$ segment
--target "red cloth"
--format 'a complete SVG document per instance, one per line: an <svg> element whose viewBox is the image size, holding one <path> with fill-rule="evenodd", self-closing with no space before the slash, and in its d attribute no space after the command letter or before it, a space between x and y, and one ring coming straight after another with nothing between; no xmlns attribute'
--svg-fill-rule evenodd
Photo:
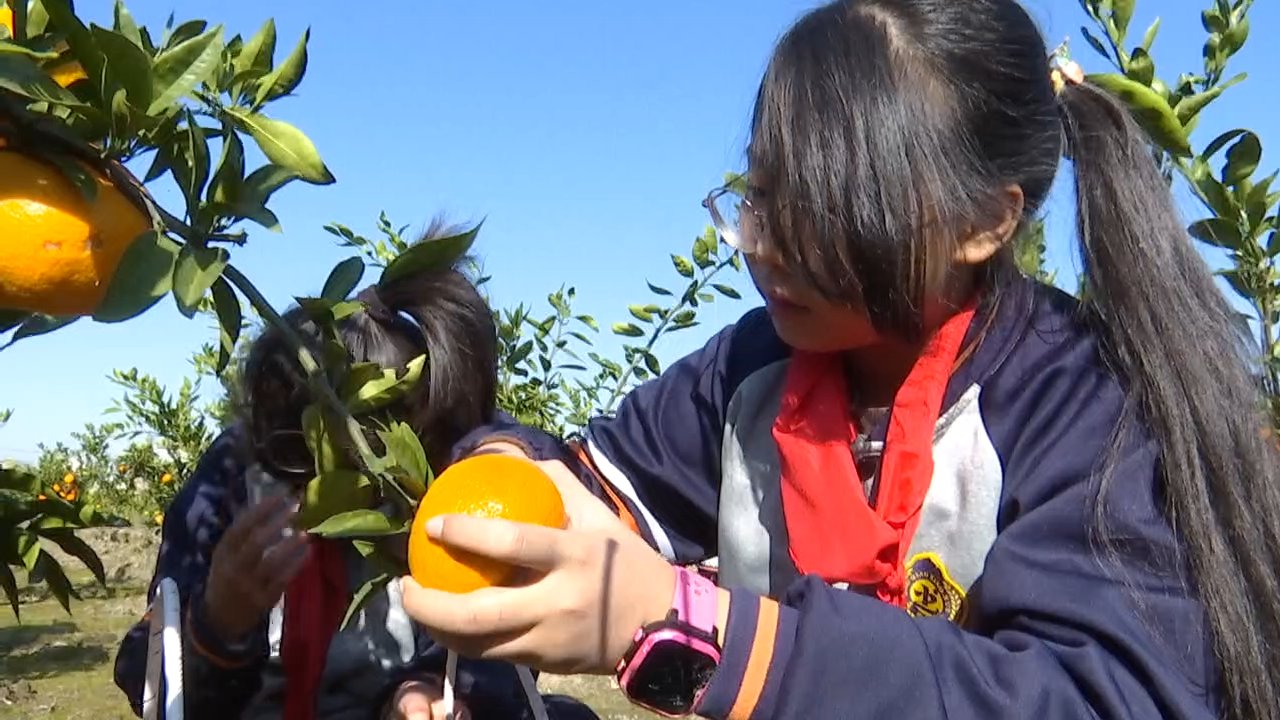
<svg viewBox="0 0 1280 720"><path fill-rule="evenodd" d="M947 385L975 311L972 304L946 322L931 338L894 399L879 476L876 506L868 502L850 446L858 433L839 353L794 353L787 373L779 415L772 429L781 459L782 499L791 559L802 574L816 574L829 583L841 582L872 588L880 600L905 608L904 562L933 473L932 441Z"/></svg>
<svg viewBox="0 0 1280 720"><path fill-rule="evenodd" d="M339 629L350 599L344 556L340 542L312 537L310 541L310 558L288 586L285 595L281 655L286 680L284 720L314 720L317 695L331 640Z"/></svg>

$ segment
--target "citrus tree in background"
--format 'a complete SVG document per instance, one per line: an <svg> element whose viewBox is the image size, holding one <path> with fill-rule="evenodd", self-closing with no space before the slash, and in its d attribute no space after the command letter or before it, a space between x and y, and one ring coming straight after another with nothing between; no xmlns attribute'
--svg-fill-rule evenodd
<svg viewBox="0 0 1280 720"><path fill-rule="evenodd" d="M317 460L317 477L306 490L304 514L313 535L352 539L365 553L379 553L379 537L401 533L429 477L420 443L403 424L374 427L381 444L375 451L356 415L373 411L418 377L423 358L404 373L367 366L348 367L333 324L360 307L347 299L364 276L364 263L353 257L333 269L321 297L299 299L312 317L329 331L324 348L306 347L231 260L232 249L248 241L249 227L280 229L269 206L272 194L293 181L325 186L335 181L314 145L299 128L273 115L272 104L296 90L306 71L308 33L277 63L275 24L268 20L252 38L226 37L223 27L200 20L167 23L161 31L139 26L118 1L110 28L84 24L68 0L8 0L0 21L0 267L0 329L12 344L80 321L121 322L136 317L168 296L188 318L209 302L219 323L216 371L230 364L243 327L245 303L264 321L279 327L301 363L316 401L306 416L309 443ZM57 542L101 576L101 562L73 535L76 528L103 521L92 510L48 493L36 471L10 463L0 476L0 582L17 612L13 567L26 568L30 581L42 581L64 600L71 588L41 541ZM475 239L475 230L407 249L383 269L382 278L452 263ZM123 402L126 431L165 424L158 388L136 374L122 373L115 379L144 403ZM168 450L170 463L191 462L187 446L208 441L197 431ZM150 185L170 182L181 203L171 209L156 203ZM355 448L356 467L342 467L338 446ZM253 146L266 161L249 169ZM363 507L385 499L384 513ZM140 177L130 170L150 164ZM351 504L356 495L370 502Z"/></svg>
<svg viewBox="0 0 1280 720"><path fill-rule="evenodd" d="M1273 427L1280 428L1280 343L1276 332L1280 317L1280 220L1277 216L1280 188L1275 185L1277 171L1265 173L1262 169L1262 142L1255 132L1239 126L1201 142L1195 132L1205 112L1220 96L1246 81L1246 73L1228 73L1229 62L1245 45L1251 30L1249 15L1254 0L1213 0L1199 16L1205 34L1201 66L1177 74L1158 71L1156 48L1161 22L1158 17L1138 35L1134 31L1135 0L1082 0L1081 4L1094 29L1081 27L1082 38L1111 68L1087 77L1122 99L1151 138L1154 156L1170 182L1187 188L1197 200L1200 212L1187 231L1207 248L1226 254L1226 265L1217 272L1232 292L1249 310L1241 316L1242 327L1255 336L1259 352L1257 367L1258 379L1269 401ZM1033 251L1023 255L1034 271L1043 261Z"/></svg>

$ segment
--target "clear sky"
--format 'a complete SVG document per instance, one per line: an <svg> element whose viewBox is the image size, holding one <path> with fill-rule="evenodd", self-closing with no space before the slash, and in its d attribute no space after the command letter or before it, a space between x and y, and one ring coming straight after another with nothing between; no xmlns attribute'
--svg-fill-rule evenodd
<svg viewBox="0 0 1280 720"><path fill-rule="evenodd" d="M310 66L297 96L278 103L273 114L301 126L317 144L339 182L324 188L295 184L274 198L285 233L277 236L250 225L251 241L233 259L278 304L318 290L331 266L346 255L320 228L334 220L372 236L378 212L385 209L394 222L419 227L440 211L459 221L488 218L477 248L493 278L491 292L499 306L541 299L563 282L578 287L580 310L594 314L604 325L626 318L626 304L647 300L644 279L671 279L669 253L686 251L707 220L699 202L728 169L740 169L750 103L774 39L813 2L794 0L713 0L631 3L567 0L545 3L487 0L456 2L298 0L131 0L128 4L139 21L158 28L172 9L180 20L201 17L226 24L229 34L251 35L268 15L276 18L281 56L311 27ZM190 370L187 359L200 344L217 338L208 323L183 319L168 298L142 317L122 325L78 324L47 336L24 341L0 354L0 408L14 408L14 420L0 431L0 456L33 460L38 442L51 443L94 420L119 392L104 377L113 368L137 367L175 385ZM1280 143L1272 101L1278 80L1275 50L1263 31L1280 28L1280 7L1259 1L1252 12L1253 37L1232 64L1252 77L1210 108L1197 133L1201 141L1233 126L1251 127L1267 142ZM1158 11L1164 24L1153 53L1162 78L1199 68L1203 35L1198 14L1209 0L1141 0L1133 25L1138 36ZM1103 65L1078 35L1084 16L1075 0L1028 0L1051 45L1071 35L1076 56L1092 71ZM745 277L737 278L746 300L715 305L703 313L704 324L659 348L664 361L676 358L758 301ZM1069 186L1062 183L1050 212L1051 259L1073 275ZM79 0L81 11L104 25L110 16L109 0ZM1278 154L1266 153L1263 167L1275 167Z"/></svg>

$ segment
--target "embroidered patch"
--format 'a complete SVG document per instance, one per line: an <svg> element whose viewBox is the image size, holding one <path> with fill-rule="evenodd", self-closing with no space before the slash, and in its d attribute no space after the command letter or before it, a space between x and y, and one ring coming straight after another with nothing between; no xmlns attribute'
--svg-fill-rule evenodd
<svg viewBox="0 0 1280 720"><path fill-rule="evenodd" d="M963 620L965 609L965 592L950 576L941 559L933 552L923 552L909 559L906 564L907 604L908 613L914 617L928 617L941 616L958 623Z"/></svg>

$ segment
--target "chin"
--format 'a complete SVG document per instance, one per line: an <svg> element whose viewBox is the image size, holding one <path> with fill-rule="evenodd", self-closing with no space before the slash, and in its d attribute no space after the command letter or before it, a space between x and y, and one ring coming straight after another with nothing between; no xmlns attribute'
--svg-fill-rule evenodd
<svg viewBox="0 0 1280 720"><path fill-rule="evenodd" d="M778 337L788 346L798 351L817 353L847 351L868 343L860 343L834 331L832 327L819 322L817 317L801 318L786 317L783 313L770 312L770 317Z"/></svg>

